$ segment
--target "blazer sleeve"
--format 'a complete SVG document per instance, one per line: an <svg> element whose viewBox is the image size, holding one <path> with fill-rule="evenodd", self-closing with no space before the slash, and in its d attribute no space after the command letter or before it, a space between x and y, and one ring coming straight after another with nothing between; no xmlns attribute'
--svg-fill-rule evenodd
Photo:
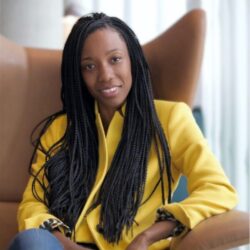
<svg viewBox="0 0 250 250"><path fill-rule="evenodd" d="M193 117L191 110L185 103L178 103L173 105L167 124L167 132L168 141L172 158L172 167L187 177L188 189L189 196L184 200L178 203L167 204L164 208L174 216L178 220L187 227L191 229L204 219L214 215L222 213L231 209L237 204L237 195L235 190L230 183L217 159L210 149L206 140L203 136Z"/></svg>
<svg viewBox="0 0 250 250"><path fill-rule="evenodd" d="M34 196L32 192L32 184L34 178L31 176L25 189L22 200L19 206L17 216L19 231L20 231L32 228L38 228L46 220L50 219L54 219L59 221L59 219L49 213L48 207L42 202L37 200ZM46 150L62 137L65 129L65 117L62 116L56 119L49 127L41 139L41 143ZM36 156L36 161L32 165L32 169L36 174L41 168L45 162L45 157L44 153L37 149ZM37 193L39 197L43 197L43 191L41 187L37 183L36 187ZM39 174L39 178L42 178L43 172L42 170Z"/></svg>

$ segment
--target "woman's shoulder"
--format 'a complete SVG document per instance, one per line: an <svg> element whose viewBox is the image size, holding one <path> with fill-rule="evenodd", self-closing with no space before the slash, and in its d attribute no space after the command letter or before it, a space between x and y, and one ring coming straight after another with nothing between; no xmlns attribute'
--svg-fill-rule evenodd
<svg viewBox="0 0 250 250"><path fill-rule="evenodd" d="M66 114L61 114L57 116L53 119L53 120L49 125L45 131L41 139L44 146L47 145L48 147L51 145L52 145L63 137L65 133L67 125L67 118Z"/></svg>
<svg viewBox="0 0 250 250"><path fill-rule="evenodd" d="M165 131L166 130L171 130L173 127L176 132L180 126L180 125L189 124L193 124L194 122L194 117L193 117L191 108L185 103L183 102L168 101L160 100L155 100L154 103L155 103L155 107L158 118L162 125Z"/></svg>
<svg viewBox="0 0 250 250"><path fill-rule="evenodd" d="M67 124L67 118L66 114L61 114L57 116L56 116L54 120L51 123L48 128L48 130L53 131L59 133L63 132L64 134Z"/></svg>
<svg viewBox="0 0 250 250"><path fill-rule="evenodd" d="M162 116L167 117L171 115L173 112L174 114L190 112L190 108L187 104L183 102L159 100L154 100L154 102L157 114L161 117Z"/></svg>

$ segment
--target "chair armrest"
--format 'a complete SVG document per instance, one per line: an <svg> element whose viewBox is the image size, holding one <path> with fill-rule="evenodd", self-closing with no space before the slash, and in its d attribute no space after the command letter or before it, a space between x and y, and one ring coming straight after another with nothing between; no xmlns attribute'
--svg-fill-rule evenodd
<svg viewBox="0 0 250 250"><path fill-rule="evenodd" d="M195 228L181 238L173 239L171 245L171 249L182 250L192 249L193 250L204 250L208 249L212 250L229 249L242 245L249 244L249 229L250 217L249 213L233 210L228 212L208 218L195 227Z"/></svg>

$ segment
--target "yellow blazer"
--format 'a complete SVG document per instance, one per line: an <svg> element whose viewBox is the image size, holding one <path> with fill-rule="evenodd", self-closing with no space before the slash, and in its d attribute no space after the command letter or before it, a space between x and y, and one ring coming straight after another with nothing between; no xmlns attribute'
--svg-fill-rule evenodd
<svg viewBox="0 0 250 250"><path fill-rule="evenodd" d="M188 187L189 197L178 203L168 204L164 205L165 209L171 213L183 224L188 228L191 229L204 219L214 215L222 213L234 207L237 202L237 196L235 190L230 184L226 176L219 163L209 148L207 143L195 122L189 107L183 103L160 101L155 101L156 110L160 121L169 144L172 161L172 171L174 180L172 184L173 191L177 186L179 179L182 174L186 176L188 180ZM109 244L96 229L99 219L100 205L87 215L86 212L90 206L103 181L111 162L121 136L124 118L119 112L115 112L106 135L105 135L97 105L96 106L96 124L98 132L99 148L99 162L98 171L93 189L87 201L77 222L76 227L75 240L78 242L86 242L95 243L102 250L124 250L134 237L154 223L156 216L156 210L162 206L161 201L161 189L159 185L155 192L147 202L139 208L135 219L139 224L133 224L133 230L127 234L123 231L122 238L118 245ZM18 218L19 230L23 230L31 228L38 228L41 223L49 218L55 218L53 215L49 214L48 209L45 205L34 198L31 190L32 176L29 181L24 193L23 198L18 211ZM148 165L148 169L145 189L143 201L149 196L153 188L159 179L159 171L157 157L154 147L151 146ZM42 145L47 149L64 134L66 126L66 115L57 118L48 129L42 139ZM33 164L33 168L36 172L44 163L45 159L43 152L37 151L37 161ZM149 250L166 249L169 245L169 240L162 240L150 246ZM167 181L165 181L165 188L167 194Z"/></svg>

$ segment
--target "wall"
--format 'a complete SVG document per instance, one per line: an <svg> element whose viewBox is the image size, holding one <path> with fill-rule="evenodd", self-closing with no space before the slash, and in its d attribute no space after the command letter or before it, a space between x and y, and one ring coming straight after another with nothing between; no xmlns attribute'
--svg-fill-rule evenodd
<svg viewBox="0 0 250 250"><path fill-rule="evenodd" d="M18 43L23 45L32 47L51 48L61 48L63 40L63 29L62 20L64 4L62 0L44 0L40 1L34 0L0 0L0 33L6 37Z"/></svg>

